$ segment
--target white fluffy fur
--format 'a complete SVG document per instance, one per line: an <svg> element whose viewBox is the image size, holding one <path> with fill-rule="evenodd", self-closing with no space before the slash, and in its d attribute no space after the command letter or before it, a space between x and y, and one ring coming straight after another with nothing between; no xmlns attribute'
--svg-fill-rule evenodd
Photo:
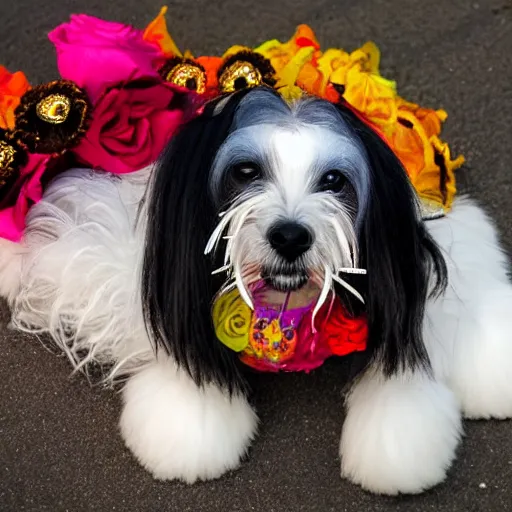
<svg viewBox="0 0 512 512"><path fill-rule="evenodd" d="M512 359L512 288L508 276L508 261L499 244L496 231L491 220L474 202L467 198L462 198L457 201L453 210L447 218L429 223L431 233L439 245L443 248L449 271L449 288L442 298L428 305L425 327L425 341L438 378L446 382L459 398L463 413L470 418L512 418L512 372L510 366Z"/></svg>
<svg viewBox="0 0 512 512"><path fill-rule="evenodd" d="M124 407L120 422L121 433L126 443L143 466L159 479L180 479L190 483L200 480L217 478L227 471L236 468L255 434L257 423L257 417L243 396L230 397L213 385L207 385L202 389L198 388L190 378L170 360L159 360L140 372L129 380L123 391Z"/></svg>
<svg viewBox="0 0 512 512"><path fill-rule="evenodd" d="M121 177L75 169L61 175L49 186L42 201L31 209L23 245L0 242L0 292L12 302L14 324L31 332L48 332L77 366L89 361L110 362L133 373L125 388L121 430L125 441L144 466L158 478L179 478L188 482L220 476L223 472L237 466L256 430L256 416L245 400L237 395L231 400L214 385L200 389L169 360L156 360L143 324L140 301L139 276L144 224L136 228L137 214L149 171ZM435 372L431 378L419 372L385 379L375 368L356 382L347 399L347 415L340 446L343 474L371 491L390 494L419 492L442 481L454 456L461 433L461 412L471 418L512 417L512 339L512 289L506 274L506 259L501 250L491 220L468 199L458 199L448 217L428 223L428 227L445 254L449 268L449 289L443 297L428 304L425 325L425 339Z"/></svg>
<svg viewBox="0 0 512 512"><path fill-rule="evenodd" d="M28 251L23 261L22 284L14 302L13 321L16 327L33 332L48 332L77 368L94 361L100 364L116 362L115 372L141 366L153 358L151 347L145 331L140 304L139 273L142 241L142 233L135 229L136 216L148 176L148 169L122 178L85 169L73 169L61 175L48 187L43 200L32 208L28 216L24 244Z"/></svg>
<svg viewBox="0 0 512 512"><path fill-rule="evenodd" d="M422 372L385 380L379 372L371 371L355 384L347 400L347 414L341 439L342 474L373 492L390 494L419 492L443 481L453 458L461 434L460 413L470 418L512 418L512 372L509 365L512 360L512 289L507 276L507 260L500 247L494 226L488 216L470 199L462 198L455 202L452 212L445 218L429 222L427 226L442 250L449 268L449 288L442 297L428 303L424 328L425 340L435 375L429 377Z"/></svg>
<svg viewBox="0 0 512 512"><path fill-rule="evenodd" d="M354 387L347 399L348 413L343 428L340 447L342 462L342 475L374 492L387 494L408 493L417 493L442 481L455 456L455 451L461 435L461 420L457 401L453 393L443 384L431 379L422 373L401 375L386 380L379 372L370 371Z"/></svg>
<svg viewBox="0 0 512 512"><path fill-rule="evenodd" d="M21 274L21 264L23 255L26 251L23 245L0 238L0 295L11 302L15 299L19 291Z"/></svg>

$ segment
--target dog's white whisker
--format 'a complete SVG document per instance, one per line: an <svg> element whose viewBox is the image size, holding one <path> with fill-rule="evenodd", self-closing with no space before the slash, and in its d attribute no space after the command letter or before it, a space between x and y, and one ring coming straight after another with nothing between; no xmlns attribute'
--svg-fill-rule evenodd
<svg viewBox="0 0 512 512"><path fill-rule="evenodd" d="M331 290L333 273L330 268L326 265L324 268L324 276L322 289L319 296L312 313L312 328L315 332L314 322L316 315L322 306L326 299L330 290Z"/></svg>
<svg viewBox="0 0 512 512"><path fill-rule="evenodd" d="M368 274L366 269L359 268L345 267L340 267L342 268L338 268L338 272L346 273L351 274L357 274L364 275Z"/></svg>
<svg viewBox="0 0 512 512"><path fill-rule="evenodd" d="M228 241L228 246L226 249L225 260L224 264L228 263L231 250L231 242L241 228L247 216L256 204L262 200L261 198L256 196L243 202L240 202L229 209L220 213L219 215L220 221L212 233L205 247L204 254L208 254L213 251L221 238L222 238ZM228 230L234 219L233 218L240 214L242 220L237 222L236 226L240 225L240 228L234 232L228 234L223 236L222 234L227 228Z"/></svg>
<svg viewBox="0 0 512 512"><path fill-rule="evenodd" d="M206 245L204 252L205 255L210 253L214 248L218 242L219 239L222 233L227 227L230 219L236 212L232 212L225 216L219 223L212 233Z"/></svg>
<svg viewBox="0 0 512 512"><path fill-rule="evenodd" d="M233 289L236 287L236 283L234 280L232 283L226 284L219 290L218 295L219 296L220 296Z"/></svg>
<svg viewBox="0 0 512 512"><path fill-rule="evenodd" d="M254 306L252 300L243 280L241 272L239 263L235 261L234 268L234 274L236 285L244 302L252 309L254 309Z"/></svg>
<svg viewBox="0 0 512 512"><path fill-rule="evenodd" d="M333 280L342 286L346 289L362 302L364 305L365 303L364 299L362 296L354 287L349 284L344 280L338 276L333 274L332 277Z"/></svg>
<svg viewBox="0 0 512 512"><path fill-rule="evenodd" d="M214 275L230 270L231 266L232 265L225 265L221 267L211 272L213 273L210 274Z"/></svg>
<svg viewBox="0 0 512 512"><path fill-rule="evenodd" d="M345 259L349 262L354 266L356 258L355 254L355 250L353 248L355 244L351 243L352 241L347 240L347 237L340 225L336 217L332 216L329 219L330 224L333 226L336 237L338 241L342 256Z"/></svg>
<svg viewBox="0 0 512 512"><path fill-rule="evenodd" d="M210 253L218 242L222 234L228 226L232 218L238 213L240 209L248 207L246 203L241 203L219 214L218 216L222 218L212 233L207 243L204 253L206 254Z"/></svg>
<svg viewBox="0 0 512 512"><path fill-rule="evenodd" d="M243 225L247 218L252 212L255 205L250 205L246 210L242 212L229 239L228 239L224 261L224 264L227 264L231 257L231 254L234 241L238 235L243 226Z"/></svg>

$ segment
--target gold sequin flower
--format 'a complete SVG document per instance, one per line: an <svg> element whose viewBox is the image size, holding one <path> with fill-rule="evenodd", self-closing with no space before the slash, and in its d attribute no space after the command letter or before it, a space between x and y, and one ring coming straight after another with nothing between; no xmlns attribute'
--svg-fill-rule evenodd
<svg viewBox="0 0 512 512"><path fill-rule="evenodd" d="M50 83L33 87L22 96L20 105L16 110L16 121L13 137L25 145L30 152L34 153L57 154L76 146L86 131L89 117L90 108L85 92L72 82L63 80L57 80Z"/></svg>
<svg viewBox="0 0 512 512"><path fill-rule="evenodd" d="M274 79L275 72L269 60L257 53L247 50L242 50L232 55L227 58L218 72L219 88L222 93L231 93L246 88L250 88L262 85L273 87L277 81Z"/></svg>
<svg viewBox="0 0 512 512"><path fill-rule="evenodd" d="M203 94L206 90L207 79L205 69L199 64L190 59L187 59L179 57L175 57L167 60L167 61L162 67L159 72L161 77L166 81L174 84L178 86L186 88L199 94Z"/></svg>
<svg viewBox="0 0 512 512"><path fill-rule="evenodd" d="M9 139L8 133L0 129L0 201L8 193L10 186L16 179L19 174L19 169L26 161L26 154L22 148L14 141Z"/></svg>

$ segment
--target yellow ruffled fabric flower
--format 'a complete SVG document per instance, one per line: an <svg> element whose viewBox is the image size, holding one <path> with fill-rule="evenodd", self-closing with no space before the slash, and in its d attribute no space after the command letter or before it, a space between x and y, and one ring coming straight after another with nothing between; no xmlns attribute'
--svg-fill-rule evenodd
<svg viewBox="0 0 512 512"><path fill-rule="evenodd" d="M266 42L253 50L269 60L276 73L277 82L276 87L284 98L288 100L293 100L301 96L305 90L310 93L321 76L315 64L315 60L319 55L320 46L311 28L306 25L299 25L291 39L284 44L275 39Z"/></svg>
<svg viewBox="0 0 512 512"><path fill-rule="evenodd" d="M236 288L230 292L222 295L215 300L213 308L212 317L216 334L219 340L229 348L239 353L246 348L249 342L249 334L252 318L252 311L242 299Z"/></svg>

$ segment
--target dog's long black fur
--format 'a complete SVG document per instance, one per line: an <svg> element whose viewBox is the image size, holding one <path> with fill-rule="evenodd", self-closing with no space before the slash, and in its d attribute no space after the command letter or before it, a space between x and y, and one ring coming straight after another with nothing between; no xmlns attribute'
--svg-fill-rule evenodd
<svg viewBox="0 0 512 512"><path fill-rule="evenodd" d="M361 266L367 269L367 282L365 297L369 326L369 337L366 358L368 362L377 360L382 366L384 373L389 375L408 368L413 369L419 366L429 370L430 362L423 340L422 329L427 298L442 293L447 285L447 270L445 261L438 247L426 229L418 214L418 200L408 177L399 159L383 139L347 107L341 104L339 110L343 118L350 125L365 147L370 165L371 193L359 242L362 257Z"/></svg>
<svg viewBox="0 0 512 512"><path fill-rule="evenodd" d="M216 264L212 257L203 255L206 244L218 220L218 214L208 193L209 172L219 148L229 134L237 106L249 90L234 94L223 108L221 114L215 115L215 108L224 97L206 105L203 113L183 127L173 138L164 153L155 172L149 199L148 220L142 279L142 304L147 327L157 347L161 346L189 373L198 386L213 381L231 392L246 390L237 356L216 339L211 316L212 302L222 283L221 279L210 275Z"/></svg>

